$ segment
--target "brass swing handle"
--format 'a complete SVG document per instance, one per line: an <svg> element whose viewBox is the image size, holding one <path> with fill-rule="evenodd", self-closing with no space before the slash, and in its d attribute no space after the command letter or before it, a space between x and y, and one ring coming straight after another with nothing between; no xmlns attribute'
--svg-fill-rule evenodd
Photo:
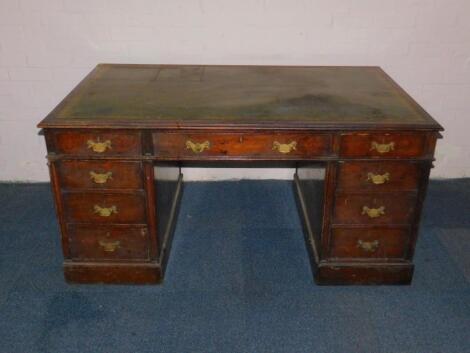
<svg viewBox="0 0 470 353"><path fill-rule="evenodd" d="M94 213L97 214L101 217L108 217L112 215L113 214L117 214L118 212L117 207L114 205L110 207L102 207L98 205L94 205Z"/></svg>
<svg viewBox="0 0 470 353"><path fill-rule="evenodd" d="M97 141L89 140L87 142L88 149L90 149L94 152L98 153L102 153L106 151L108 149L112 149L112 145L110 140L102 141L98 138Z"/></svg>
<svg viewBox="0 0 470 353"><path fill-rule="evenodd" d="M112 175L113 173L111 171L103 173L98 173L94 171L90 171L89 174L92 181L97 184L105 184L108 180L112 180Z"/></svg>
<svg viewBox="0 0 470 353"><path fill-rule="evenodd" d="M357 247L367 252L369 252L373 253L373 252L377 251L378 247L379 247L380 243L378 240L370 241L372 242L364 241L363 241L359 239L357 242Z"/></svg>
<svg viewBox="0 0 470 353"><path fill-rule="evenodd" d="M385 215L385 207L383 206L376 208L370 208L367 206L363 206L362 211L362 215L366 215L371 218L377 218L383 215Z"/></svg>
<svg viewBox="0 0 470 353"><path fill-rule="evenodd" d="M103 240L99 240L99 244L103 249L106 252L114 252L120 245L120 241L113 241Z"/></svg>
<svg viewBox="0 0 470 353"><path fill-rule="evenodd" d="M285 144L275 141L273 143L272 149L284 154L287 154L295 150L296 150L297 144L296 140L289 143Z"/></svg>
<svg viewBox="0 0 470 353"><path fill-rule="evenodd" d="M372 140L370 149L371 151L375 150L379 153L384 154L382 153L387 153L394 150L395 146L395 142L385 143L381 144L375 141L373 141Z"/></svg>
<svg viewBox="0 0 470 353"><path fill-rule="evenodd" d="M369 172L367 175L367 181L371 181L374 184L378 185L383 184L388 181L390 180L390 173L387 172L383 174L376 174Z"/></svg>
<svg viewBox="0 0 470 353"><path fill-rule="evenodd" d="M185 144L186 148L186 149L190 149L192 152L197 153L201 153L205 150L209 150L210 148L210 142L208 141L207 140L201 143L190 141L192 140L187 140Z"/></svg>

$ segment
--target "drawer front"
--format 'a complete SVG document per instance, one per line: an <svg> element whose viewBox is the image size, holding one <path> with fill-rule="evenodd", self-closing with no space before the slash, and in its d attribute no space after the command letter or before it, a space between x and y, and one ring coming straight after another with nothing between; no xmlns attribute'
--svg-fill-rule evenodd
<svg viewBox="0 0 470 353"><path fill-rule="evenodd" d="M143 186L141 167L141 162L105 161L96 160L94 161L68 160L58 161L58 171L61 187L67 189L87 188L96 189L141 189Z"/></svg>
<svg viewBox="0 0 470 353"><path fill-rule="evenodd" d="M71 131L55 132L54 135L56 152L60 154L65 154L91 156L133 156L141 154L141 133L130 131L131 132L111 131L107 131Z"/></svg>
<svg viewBox="0 0 470 353"><path fill-rule="evenodd" d="M365 157L388 158L404 158L419 157L423 155L425 150L425 145L426 135L417 133L346 133L341 135L340 148L340 156L347 157Z"/></svg>
<svg viewBox="0 0 470 353"><path fill-rule="evenodd" d="M321 156L328 155L331 147L331 135L327 134L290 133L282 134L244 133L168 133L158 132L153 134L154 148L157 158L178 159L197 159L201 157L219 159L228 159L240 157L249 157L255 159L306 159Z"/></svg>
<svg viewBox="0 0 470 353"><path fill-rule="evenodd" d="M337 258L368 258L387 259L391 258L395 259L400 258L404 258L409 242L409 231L405 229L365 228L336 228L332 230L332 236L330 242L330 257Z"/></svg>
<svg viewBox="0 0 470 353"><path fill-rule="evenodd" d="M64 207L66 218L68 222L82 222L105 223L146 223L145 206L145 198L143 193L127 194L98 193L84 192L73 192L63 194Z"/></svg>
<svg viewBox="0 0 470 353"><path fill-rule="evenodd" d="M339 224L362 224L366 225L373 224L409 224L412 222L416 203L416 194L412 192L403 192L399 194L386 193L366 194L346 194L340 193L336 195L334 211L334 223Z"/></svg>
<svg viewBox="0 0 470 353"><path fill-rule="evenodd" d="M70 252L71 259L82 260L104 261L107 260L149 260L148 236L147 227L114 226L78 225L69 224L68 229Z"/></svg>
<svg viewBox="0 0 470 353"><path fill-rule="evenodd" d="M382 161L380 162L347 162L339 163L338 180L338 189L348 190L379 191L402 190L414 190L418 188L420 175L420 167L417 163L407 162L396 162Z"/></svg>

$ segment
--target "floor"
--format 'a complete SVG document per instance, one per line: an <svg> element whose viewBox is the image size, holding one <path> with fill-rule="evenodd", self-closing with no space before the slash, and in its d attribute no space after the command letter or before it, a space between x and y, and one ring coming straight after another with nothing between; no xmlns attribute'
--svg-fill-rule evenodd
<svg viewBox="0 0 470 353"><path fill-rule="evenodd" d="M124 352L188 352L351 353L357 352L390 353L470 353L470 178L449 181L435 181L431 183L415 258L416 267L414 280L411 286L352 286L320 287L313 283L291 183L286 181L253 181L198 183L186 183L165 283L160 286L126 286L68 285L63 282L58 232L49 184L0 184L0 352L24 353L33 352Z"/></svg>

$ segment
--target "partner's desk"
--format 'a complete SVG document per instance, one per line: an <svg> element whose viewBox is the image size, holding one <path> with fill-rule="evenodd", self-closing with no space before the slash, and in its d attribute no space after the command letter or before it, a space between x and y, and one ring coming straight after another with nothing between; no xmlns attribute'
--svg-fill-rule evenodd
<svg viewBox="0 0 470 353"><path fill-rule="evenodd" d="M411 281L413 270L412 259L436 141L442 128L378 67L301 67L127 65L102 64L96 67L38 126L44 130L54 196L61 233L65 276L68 281L84 283L156 283L162 280L169 254L182 186L180 163L186 161L210 161L215 164L231 161L249 161L253 163L271 161L286 161L296 164L294 183L315 279L321 284L405 284ZM324 168L324 182L320 191L312 175L320 167Z"/></svg>

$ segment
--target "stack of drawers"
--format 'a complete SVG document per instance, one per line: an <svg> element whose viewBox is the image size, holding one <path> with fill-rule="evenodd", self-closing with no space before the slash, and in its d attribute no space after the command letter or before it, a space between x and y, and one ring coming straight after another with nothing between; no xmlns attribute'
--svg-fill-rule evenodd
<svg viewBox="0 0 470 353"><path fill-rule="evenodd" d="M338 174L338 185L335 198L335 208L332 227L332 242L330 248L330 257L339 258L373 258L377 260L398 259L405 259L410 229L413 219L418 189L420 172L419 165L411 162L407 163L390 161L381 162L344 162L340 163Z"/></svg>
<svg viewBox="0 0 470 353"><path fill-rule="evenodd" d="M78 269L81 265L108 266L113 263L118 267L123 264L148 262L150 258L150 246L147 210L147 200L145 188L143 162L139 160L141 152L141 132L114 132L60 131L52 134L53 154L62 156L52 163L51 170L55 176L58 201L63 237L63 249L66 260L65 265ZM111 276L112 271L108 271Z"/></svg>
<svg viewBox="0 0 470 353"><path fill-rule="evenodd" d="M105 161L83 161L65 160L60 162L59 168L59 174L62 181L62 196L66 211L65 215L69 240L70 258L74 260L90 260L97 261L120 260L141 260L148 259L148 252L145 201L141 172L141 162Z"/></svg>
<svg viewBox="0 0 470 353"><path fill-rule="evenodd" d="M387 263L410 263L415 242L417 221L421 207L421 190L427 180L430 164L425 158L428 150L426 135L413 133L345 133L340 136L339 151L340 159L337 164L333 184L332 203L330 229L322 257L331 263L359 266ZM377 278L377 282L384 282L383 278ZM367 282L371 282L370 275ZM355 277L354 282L359 282Z"/></svg>

